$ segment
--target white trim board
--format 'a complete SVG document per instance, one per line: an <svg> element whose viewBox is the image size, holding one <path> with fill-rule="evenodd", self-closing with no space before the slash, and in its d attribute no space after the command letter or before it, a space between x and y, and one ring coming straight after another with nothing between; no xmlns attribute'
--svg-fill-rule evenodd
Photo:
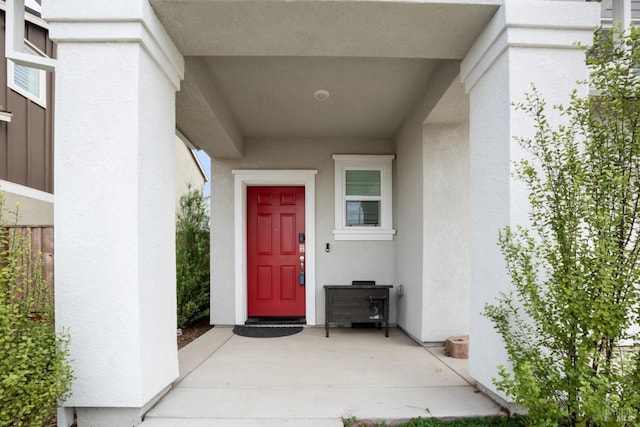
<svg viewBox="0 0 640 427"><path fill-rule="evenodd" d="M46 71L55 71L55 67L56 61L51 58L28 54L22 51L25 43L24 33L25 21L25 11L24 0L7 0L5 4L5 57L17 64Z"/></svg>
<svg viewBox="0 0 640 427"><path fill-rule="evenodd" d="M40 17L28 12L29 11L25 10L25 20L34 24L40 27L48 30L48 24L45 20ZM4 3L0 3L0 10L6 11L6 2ZM25 1L25 6L34 10L36 9L31 8L27 1Z"/></svg>
<svg viewBox="0 0 640 427"><path fill-rule="evenodd" d="M235 251L234 256L235 278L235 324L242 325L247 319L247 247L246 243L247 201L247 186L305 186L305 223L306 247L305 302L306 320L308 325L316 325L316 278L315 269L316 263L315 244L315 177L318 170L233 170L234 180L234 216L235 220L234 235Z"/></svg>
<svg viewBox="0 0 640 427"><path fill-rule="evenodd" d="M54 203L54 195L43 191L4 180L0 180L0 190L6 193L10 193L50 203Z"/></svg>

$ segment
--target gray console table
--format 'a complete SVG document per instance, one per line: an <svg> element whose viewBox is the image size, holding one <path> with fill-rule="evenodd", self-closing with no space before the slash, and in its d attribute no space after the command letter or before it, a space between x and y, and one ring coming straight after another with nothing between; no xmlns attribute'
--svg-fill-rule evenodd
<svg viewBox="0 0 640 427"><path fill-rule="evenodd" d="M329 337L329 323L334 322L385 323L385 336L389 337L389 289L393 287L392 285L325 285L325 321L326 337Z"/></svg>

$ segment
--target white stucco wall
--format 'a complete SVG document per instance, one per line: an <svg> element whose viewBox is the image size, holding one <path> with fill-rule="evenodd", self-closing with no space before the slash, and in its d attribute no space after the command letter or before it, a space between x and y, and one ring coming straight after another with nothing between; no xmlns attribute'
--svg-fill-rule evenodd
<svg viewBox="0 0 640 427"><path fill-rule="evenodd" d="M56 182L55 218L56 236L56 323L58 329L67 328L71 336L71 357L74 374L73 393L63 405L78 408L79 424L96 426L135 425L140 423L144 407L177 377L178 369L175 335L175 161L174 157L175 115L175 95L181 76L182 58L167 36L147 2L139 0L107 6L98 3L68 2L45 2L43 11L50 23L50 36L57 44L55 158Z"/></svg>
<svg viewBox="0 0 640 427"><path fill-rule="evenodd" d="M137 251L138 272L138 317L140 324L139 337L140 359L140 404L145 405L173 381L178 375L177 357L174 331L177 323L175 272L175 149L171 136L175 130L175 88L160 71L152 58L144 54L141 48L139 54L140 68L138 76L139 81L138 118L138 201L139 211L137 215L139 244ZM157 123L160 117L166 120L162 123ZM155 106L150 109L150 102Z"/></svg>
<svg viewBox="0 0 640 427"><path fill-rule="evenodd" d="M404 295L397 298L398 325L408 332L414 339L422 341L423 296L424 296L422 275L423 271L423 249L422 245L423 225L423 168L422 117L414 120L404 126L397 139L397 155L395 176L398 189L395 194L395 202L397 214L397 252L396 263L398 284L402 284L404 288Z"/></svg>
<svg viewBox="0 0 640 427"><path fill-rule="evenodd" d="M514 112L511 103L524 101L524 92L529 91L533 82L550 105L565 103L576 81L587 79L584 52L575 47L574 42L590 43L593 29L599 20L599 8L597 4L553 1L545 2L521 2L508 0L496 15L463 62L461 75L470 98L470 195L471 229L470 238L471 273L470 351L469 372L480 384L495 392L492 379L496 377L498 364L509 365L502 340L494 331L492 323L481 314L486 303L495 302L498 294L511 288L504 261L497 244L499 230L508 225L526 225L528 204L526 187L512 178L513 162L527 156L512 137L532 135L534 123L521 112ZM558 116L550 111L549 117L553 122Z"/></svg>
<svg viewBox="0 0 640 427"><path fill-rule="evenodd" d="M447 123L425 125L424 130L424 274L424 286L422 334L423 342L444 341L450 336L468 334L469 328L470 277L469 238L469 154L468 124Z"/></svg>
<svg viewBox="0 0 640 427"><path fill-rule="evenodd" d="M71 354L75 376L69 406L137 407L143 405L177 376L177 357L175 350L175 292L174 194L173 125L166 117L172 117L173 103L172 89L140 47L133 44L94 45L87 43L70 46L64 43L58 46L59 57L64 61L56 73L58 90L73 102L64 102L64 97L58 96L57 117L74 117L74 121L58 119L56 131L56 296L59 325L69 327L71 336ZM88 92L101 98L100 108L87 109L84 101ZM103 68L111 70L97 85L95 77ZM138 91L144 91L148 96L138 97ZM80 122L87 123L79 132Z"/></svg>
<svg viewBox="0 0 640 427"><path fill-rule="evenodd" d="M428 185L427 179L428 169L433 167L430 151L433 142L426 138L424 123L427 118L437 106L457 74L459 65L455 60L441 64L429 79L428 89L419 103L405 121L396 137L397 151L396 183L397 237L397 282L404 285L405 294L397 299L398 324L418 341L433 341L442 340L441 333L436 332L447 319L441 319L437 324L427 323L432 318L425 315L443 302L433 299L433 293L427 287L434 281L429 279L431 273L426 270L428 265L425 259L433 238L429 234L432 230L427 228L425 215L432 205L440 202L429 199L432 195L427 193ZM450 263L448 259L441 268L445 270Z"/></svg>
<svg viewBox="0 0 640 427"><path fill-rule="evenodd" d="M137 282L138 273L137 186L137 143L131 136L137 135L137 120L121 108L117 126L108 127L109 120L86 136L93 144L66 137L75 124L59 120L56 127L56 153L55 158L57 202L55 206L56 224L56 313L60 324L69 327L72 337L71 350L76 378L73 384L73 393L68 403L72 406L94 406L100 401L109 406L127 406L140 402L140 353L137 333L122 333L123 324L135 330L139 329ZM89 82L78 81L77 72L92 80L100 68L108 65L97 61L82 61L84 66L75 62L72 72L70 61L56 71L58 90L66 94L73 93L76 99L82 99ZM113 57L127 58L119 72L112 72L111 77L118 79L123 92L136 92L137 78L138 50L135 45L103 47L99 50L104 60ZM73 116L90 121L89 115L94 115L79 102L72 106L57 102L57 117ZM92 55L97 46L74 46L72 52L67 53L67 45L58 46L59 57ZM127 348L126 357L116 356L117 347ZM103 118L114 112L102 111L99 116ZM95 139L114 142L97 144ZM117 197L120 202L116 205L111 204ZM118 151L112 145L119 141ZM76 156L64 156L73 151ZM102 339L96 340L98 330ZM74 216L83 220L71 220ZM100 129L105 132L98 137Z"/></svg>
<svg viewBox="0 0 640 427"><path fill-rule="evenodd" d="M395 284L395 241L335 241L333 237L334 223L334 166L331 154L393 154L395 150L393 140L323 139L302 139L298 140L246 140L244 157L238 160L212 159L211 195L212 282L211 295L211 321L215 324L233 324L235 317L234 231L233 186L232 170L241 169L314 169L318 171L316 178L316 323L324 322L324 284L350 284L353 279L374 280L379 284ZM395 292L392 292L391 311L391 321L395 323ZM325 252L325 244L330 243L331 251Z"/></svg>

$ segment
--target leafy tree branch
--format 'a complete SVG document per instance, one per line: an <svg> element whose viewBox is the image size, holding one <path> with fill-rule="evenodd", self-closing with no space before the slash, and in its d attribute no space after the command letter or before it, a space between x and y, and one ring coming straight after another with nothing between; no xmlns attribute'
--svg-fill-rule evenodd
<svg viewBox="0 0 640 427"><path fill-rule="evenodd" d="M513 370L501 367L497 386L526 408L535 426L630 426L640 424L640 357L638 351L639 335L630 331L639 324L640 291L640 122L640 33L634 28L627 32L598 30L587 60L592 74L588 83L597 96L580 97L574 90L567 106L553 106L564 118L564 125L552 126L547 116L548 106L535 88L517 108L532 119L536 131L533 137L517 140L532 155L531 160L521 160L516 166L516 176L529 188L530 224L528 228L508 227L501 231L499 242L513 286L512 293L501 295L497 303L487 305L484 311L504 340Z"/></svg>

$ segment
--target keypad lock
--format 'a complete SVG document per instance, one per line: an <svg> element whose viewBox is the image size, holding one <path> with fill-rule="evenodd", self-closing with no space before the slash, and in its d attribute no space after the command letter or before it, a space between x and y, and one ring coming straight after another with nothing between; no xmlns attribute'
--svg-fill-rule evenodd
<svg viewBox="0 0 640 427"><path fill-rule="evenodd" d="M299 285L305 285L305 256L303 255L305 252L305 233L299 233L298 236L299 244L300 262Z"/></svg>
<svg viewBox="0 0 640 427"><path fill-rule="evenodd" d="M300 267L299 284L301 285L305 285L305 258L304 256L300 256Z"/></svg>

